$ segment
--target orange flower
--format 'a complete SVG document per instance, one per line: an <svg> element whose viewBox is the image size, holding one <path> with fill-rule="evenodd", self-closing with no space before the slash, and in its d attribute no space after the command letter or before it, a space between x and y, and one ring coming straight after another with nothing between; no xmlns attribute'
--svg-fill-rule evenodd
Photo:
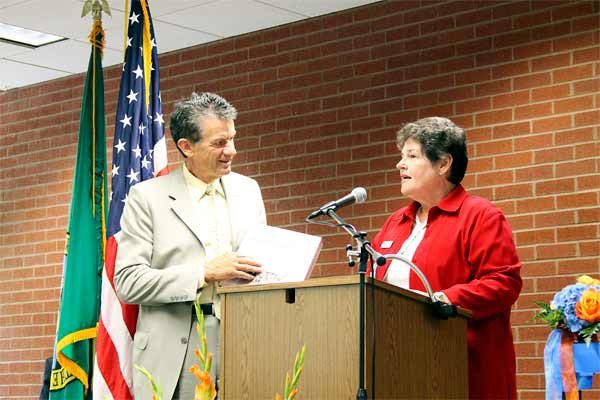
<svg viewBox="0 0 600 400"><path fill-rule="evenodd" d="M600 293L593 288L589 288L583 292L580 301L576 305L576 314L579 318L592 323L600 321Z"/></svg>

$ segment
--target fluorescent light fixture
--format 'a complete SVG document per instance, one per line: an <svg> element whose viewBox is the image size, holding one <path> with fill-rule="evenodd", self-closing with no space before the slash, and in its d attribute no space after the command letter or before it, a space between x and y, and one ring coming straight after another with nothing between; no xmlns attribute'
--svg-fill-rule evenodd
<svg viewBox="0 0 600 400"><path fill-rule="evenodd" d="M0 39L11 43L35 48L60 41L66 39L66 38L27 29L16 26L0 23Z"/></svg>

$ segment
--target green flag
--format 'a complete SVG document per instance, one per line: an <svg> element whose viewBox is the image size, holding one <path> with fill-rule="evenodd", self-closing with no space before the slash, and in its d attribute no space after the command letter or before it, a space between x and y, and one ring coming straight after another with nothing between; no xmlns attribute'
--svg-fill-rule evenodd
<svg viewBox="0 0 600 400"><path fill-rule="evenodd" d="M90 374L92 370L93 340L96 336L96 327L98 319L100 302L101 276L103 261L107 204L106 193L106 149L104 103L104 89L101 58L104 34L100 20L96 20L90 36L92 47L82 101L77 155L64 261L60 307L55 346L55 362L51 378L50 399L66 399L73 400L89 398Z"/></svg>

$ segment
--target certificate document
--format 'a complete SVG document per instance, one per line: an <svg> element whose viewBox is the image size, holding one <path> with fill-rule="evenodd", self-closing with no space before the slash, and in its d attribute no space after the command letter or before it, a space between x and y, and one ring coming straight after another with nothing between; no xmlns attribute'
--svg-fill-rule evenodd
<svg viewBox="0 0 600 400"><path fill-rule="evenodd" d="M244 256L250 257L261 263L263 271L252 281L246 281L239 279L224 282L225 285L299 282L308 279L322 247L322 237L311 235L266 225L259 225L248 232L242 241L237 253Z"/></svg>

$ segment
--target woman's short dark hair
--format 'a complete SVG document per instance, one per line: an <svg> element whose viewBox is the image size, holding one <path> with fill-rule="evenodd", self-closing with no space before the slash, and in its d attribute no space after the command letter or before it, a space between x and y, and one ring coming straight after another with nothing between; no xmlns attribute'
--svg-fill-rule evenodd
<svg viewBox="0 0 600 400"><path fill-rule="evenodd" d="M401 150L408 139L412 139L420 143L427 158L432 162L438 162L443 155L450 155L453 160L448 180L454 184L459 184L464 177L467 168L468 160L466 138L463 129L454 124L450 119L439 117L427 117L404 125L397 133L397 146Z"/></svg>

